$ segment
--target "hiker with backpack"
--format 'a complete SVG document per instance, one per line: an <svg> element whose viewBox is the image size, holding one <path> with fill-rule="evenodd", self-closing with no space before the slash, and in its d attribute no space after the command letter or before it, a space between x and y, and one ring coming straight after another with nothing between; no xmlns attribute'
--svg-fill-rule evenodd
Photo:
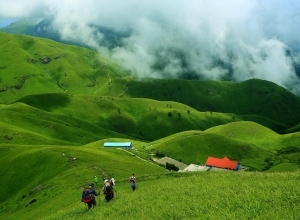
<svg viewBox="0 0 300 220"><path fill-rule="evenodd" d="M102 190L105 196L105 200L108 202L112 199L114 198L114 192L117 192L115 188L111 183L110 181L106 179L104 182L104 186L103 186Z"/></svg>
<svg viewBox="0 0 300 220"><path fill-rule="evenodd" d="M115 180L116 179L112 178L111 177L110 182L112 185L113 186L115 186Z"/></svg>
<svg viewBox="0 0 300 220"><path fill-rule="evenodd" d="M92 183L82 192L82 196L81 201L87 204L88 205L88 209L92 209L91 208L96 206L96 201L95 196L98 196L100 193L101 192L97 193L94 189L94 184Z"/></svg>
<svg viewBox="0 0 300 220"><path fill-rule="evenodd" d="M98 177L96 176L95 175L94 180L95 185L98 185Z"/></svg>
<svg viewBox="0 0 300 220"><path fill-rule="evenodd" d="M130 185L133 191L135 191L136 187L136 179L134 174L132 174L132 176L130 178Z"/></svg>

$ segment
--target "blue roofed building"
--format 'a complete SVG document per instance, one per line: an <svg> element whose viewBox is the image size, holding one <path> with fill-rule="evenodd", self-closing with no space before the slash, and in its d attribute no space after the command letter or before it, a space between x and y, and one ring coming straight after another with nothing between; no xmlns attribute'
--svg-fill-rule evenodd
<svg viewBox="0 0 300 220"><path fill-rule="evenodd" d="M128 148L132 148L132 142L104 142L104 145L102 146L107 147L121 147Z"/></svg>

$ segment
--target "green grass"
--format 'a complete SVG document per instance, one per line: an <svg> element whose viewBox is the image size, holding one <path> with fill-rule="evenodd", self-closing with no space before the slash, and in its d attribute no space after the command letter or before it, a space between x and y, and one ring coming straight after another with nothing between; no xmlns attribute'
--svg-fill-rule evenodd
<svg viewBox="0 0 300 220"><path fill-rule="evenodd" d="M239 140L222 136L217 134L212 134L199 131L187 131L189 132L184 132L173 135L166 138L151 142L148 149L153 151L157 151L162 154L183 162L183 163L188 164L194 163L195 164L204 165L208 157L210 156L222 158L226 156L232 160L236 160L242 163L243 165L260 170L264 168L265 159L272 154L272 152L262 147L257 146L249 142Z"/></svg>
<svg viewBox="0 0 300 220"><path fill-rule="evenodd" d="M288 133L299 132L300 130L300 124L297 125L288 129L287 130Z"/></svg>
<svg viewBox="0 0 300 220"><path fill-rule="evenodd" d="M29 26L30 27L31 27L39 23L40 21L40 19L23 19L15 22L6 27L0 28L0 31L5 31L7 33L12 33L25 34L25 33Z"/></svg>
<svg viewBox="0 0 300 220"><path fill-rule="evenodd" d="M280 138L281 136L273 131L259 124L253 122L247 121L239 121L241 122L237 122L229 123L225 125L216 126L206 130L205 133L208 133L219 134L223 136L232 138L237 139L243 141L247 140L247 142L270 149L275 149L279 147L276 144Z"/></svg>
<svg viewBox="0 0 300 220"><path fill-rule="evenodd" d="M106 177L114 177L119 181L125 180L133 172L144 175L150 175L156 173L162 173L166 172L163 168L143 161L119 149L104 149L100 144L95 144L81 147L47 146L13 146L1 147L1 167L7 167L7 169L1 169L0 174L3 179L9 180L8 184L2 187L3 196L1 202L1 215L7 211L13 213L24 212L24 206L34 198L37 199L41 207L54 203L49 210L58 210L61 206L58 201L65 190L67 194L75 189L75 191L80 193L81 188L93 181L94 174L102 178L103 172ZM12 200L6 198L12 196ZM76 158L75 162L71 158Z"/></svg>
<svg viewBox="0 0 300 220"><path fill-rule="evenodd" d="M124 95L124 97L138 97L149 98L163 101L170 100L182 103L192 107L200 111L225 112L230 112L236 115L242 115L253 118L258 122L259 121L263 124L268 125L273 129L279 132L284 132L287 126L299 124L299 114L296 113L296 109L300 107L299 98L273 83L267 81L254 79L239 83L235 82L198 81L186 80L157 79L139 80L132 79L126 84L129 88ZM259 118L254 116L261 116Z"/></svg>
<svg viewBox="0 0 300 220"><path fill-rule="evenodd" d="M136 146L139 152L149 152L156 150L188 164L193 163L204 164L208 156L222 157L226 156L239 161L256 170L266 170L281 163L287 162L299 164L297 157L299 142L299 132L281 135L273 131L282 131L292 126L290 121L297 122L299 116L296 112L300 99L274 83L260 80L249 80L241 83L229 82L173 80L167 79L135 79L129 76L117 64L89 49L58 43L50 40L26 36L1 33L0 46L4 54L1 60L0 95L1 104L0 109L1 126L0 135L0 143L11 145L52 145L79 146L113 138L119 138L144 143ZM16 65L12 65L12 60L19 60ZM51 59L50 63L42 63L46 59ZM143 153L138 153L144 158L149 158Z"/></svg>
<svg viewBox="0 0 300 220"><path fill-rule="evenodd" d="M11 103L18 99L31 94L55 93L80 94L83 90L85 94L92 94L103 86L111 79L118 77L123 77L127 75L115 64L111 61L101 56L94 51L84 48L62 44L50 40L26 36L5 34L0 32L0 48L4 58L0 62L1 77L0 82L0 89L6 91L1 94L0 101L3 103ZM114 72L108 77L107 72ZM51 60L47 63L43 63L44 60ZM12 72L16 74L8 74Z"/></svg>
<svg viewBox="0 0 300 220"><path fill-rule="evenodd" d="M58 43L50 40L25 36L0 33L0 129L0 174L1 178L0 219L96 219L103 218L128 219L297 219L300 205L299 195L300 135L298 127L300 118L298 113L300 106L300 98L273 83L256 79L240 82L195 81L168 79L135 79L114 62L89 49ZM204 164L208 156L226 157L238 161L249 170L269 172L204 172L192 173L170 172L150 161L150 155L153 151L187 163ZM92 182L95 175L115 178L117 182L117 197L110 203L104 203L103 195L99 198L100 205L88 213L86 207L80 200L81 192L88 183ZM104 141L132 141L134 149L123 150L103 147ZM132 193L127 180L132 173L136 173L138 189ZM28 205L35 198L35 203Z"/></svg>
<svg viewBox="0 0 300 220"><path fill-rule="evenodd" d="M218 125L239 120L237 117L233 120L231 114L215 113L212 115L206 112L199 112L195 110L191 113L187 113L188 106L174 102L162 102L154 100L146 99L99 97L79 95L77 96L71 96L60 94L50 94L31 95L22 98L15 103L8 105L3 105L0 110L0 116L6 124L22 129L40 133L65 142L83 144L89 143L97 140L114 136L117 137L131 137L131 139L141 139L147 141L151 141L171 135L178 132L197 129L202 130ZM18 136L9 142L11 143L18 143ZM18 132L9 131L9 136ZM3 142L8 143L7 139L2 138ZM38 144L43 144L39 140ZM29 139L27 143L31 142Z"/></svg>
<svg viewBox="0 0 300 220"><path fill-rule="evenodd" d="M274 172L270 173L254 172L203 172L187 173L169 172L160 167L141 160L121 150L115 149L105 149L96 144L92 145L72 148L59 146L45 147L22 147L15 148L1 147L0 165L3 165L12 158L15 165L8 173L3 168L0 172L5 179L9 178L13 184L7 184L7 189L1 188L2 200L0 207L0 216L4 219L94 219L104 218L125 219L266 219L297 219L300 201L297 196L300 192L299 182L299 171L289 172ZM80 201L81 193L84 187L93 180L94 175L101 177L103 172L108 176L116 178L116 198L109 203L105 203L103 195L97 198L98 206L89 211L85 205ZM137 190L132 192L128 180L133 171L137 177ZM25 207L32 199L37 199L35 203ZM270 211L270 207L277 207L275 212ZM74 161L68 159L74 157L78 158ZM95 186L98 191L102 186Z"/></svg>
<svg viewBox="0 0 300 220"><path fill-rule="evenodd" d="M268 172L291 172L298 171L299 169L299 165L295 163L281 163L269 169Z"/></svg>
<svg viewBox="0 0 300 220"><path fill-rule="evenodd" d="M40 93L46 100L48 93L57 93L69 95L92 95L96 97L108 96L112 98L143 98L161 101L166 101L170 103L168 113L181 114L188 112L192 114L198 111L209 113L218 117L216 112L230 114L232 119L253 121L280 133L293 132L292 128L299 124L300 118L297 110L300 106L300 98L273 83L267 81L254 79L243 82L205 81L162 79L136 79L129 76L119 65L89 49L58 43L50 40L20 35L13 35L0 32L0 48L3 55L0 64L0 88L1 92L0 103L9 104L28 96ZM187 107L182 112L172 111L173 103L182 103ZM48 109L54 105L53 101L50 97ZM42 63L46 59L52 59L47 64ZM150 114L149 119L154 118Z"/></svg>

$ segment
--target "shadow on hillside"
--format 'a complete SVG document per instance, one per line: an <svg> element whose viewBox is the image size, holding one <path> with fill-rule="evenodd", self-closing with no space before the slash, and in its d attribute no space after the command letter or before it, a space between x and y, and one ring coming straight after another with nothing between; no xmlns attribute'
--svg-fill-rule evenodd
<svg viewBox="0 0 300 220"><path fill-rule="evenodd" d="M47 94L43 94L31 95L24 97L19 100L17 100L17 102L21 102L36 108L41 109L46 111L50 111L58 108L66 106L70 101L70 97L69 97L65 94L53 93L49 93Z"/></svg>

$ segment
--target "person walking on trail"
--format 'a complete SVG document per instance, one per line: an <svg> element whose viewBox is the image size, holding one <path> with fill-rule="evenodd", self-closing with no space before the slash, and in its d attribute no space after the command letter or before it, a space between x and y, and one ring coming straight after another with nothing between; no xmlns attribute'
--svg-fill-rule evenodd
<svg viewBox="0 0 300 220"><path fill-rule="evenodd" d="M130 185L133 191L135 191L136 187L136 179L134 174L132 174L132 176L130 178Z"/></svg>
<svg viewBox="0 0 300 220"><path fill-rule="evenodd" d="M87 204L88 205L88 209L92 209L91 208L96 206L96 201L95 196L99 196L100 192L100 191L97 193L94 188L94 184L92 183L82 192L82 196L81 201Z"/></svg>
<svg viewBox="0 0 300 220"><path fill-rule="evenodd" d="M117 192L116 188L112 185L110 181L106 179L105 181L104 179L104 185L102 189L103 192L105 196L105 200L108 202L112 199L114 198L114 192Z"/></svg>
<svg viewBox="0 0 300 220"><path fill-rule="evenodd" d="M111 177L110 182L112 185L113 186L115 186L115 180L116 179L112 178Z"/></svg>
<svg viewBox="0 0 300 220"><path fill-rule="evenodd" d="M98 177L96 176L95 175L94 180L95 185L98 185Z"/></svg>

